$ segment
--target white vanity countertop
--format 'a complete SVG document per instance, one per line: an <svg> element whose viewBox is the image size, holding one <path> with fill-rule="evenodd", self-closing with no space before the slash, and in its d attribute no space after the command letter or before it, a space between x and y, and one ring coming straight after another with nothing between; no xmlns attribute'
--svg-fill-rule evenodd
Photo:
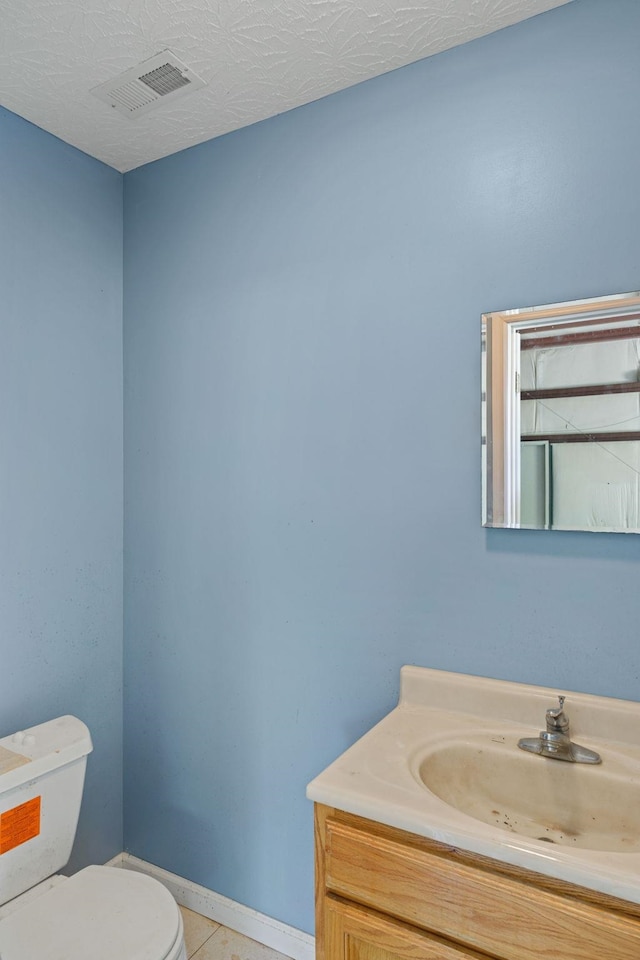
<svg viewBox="0 0 640 960"><path fill-rule="evenodd" d="M401 669L400 705L310 783L306 794L311 800L463 849L640 904L640 843L634 852L613 852L543 842L493 826L455 809L425 787L418 774L421 758L433 748L484 736L516 751L518 738L535 736L545 727L545 709L556 706L559 693L567 696L565 711L571 722L571 739L602 754L603 765L590 767L530 755L534 763L581 767L578 783L588 783L588 777L621 760L629 771L625 776L640 798L640 703L409 666Z"/></svg>

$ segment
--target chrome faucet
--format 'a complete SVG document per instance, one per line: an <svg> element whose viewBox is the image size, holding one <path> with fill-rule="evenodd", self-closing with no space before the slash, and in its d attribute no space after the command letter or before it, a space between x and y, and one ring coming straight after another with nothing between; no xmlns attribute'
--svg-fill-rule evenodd
<svg viewBox="0 0 640 960"><path fill-rule="evenodd" d="M541 731L538 737L521 739L518 743L518 748L549 758L571 762L597 764L601 762L601 757L596 752L572 742L570 738L570 723L564 711L565 696L558 696L558 707L546 709L546 731Z"/></svg>

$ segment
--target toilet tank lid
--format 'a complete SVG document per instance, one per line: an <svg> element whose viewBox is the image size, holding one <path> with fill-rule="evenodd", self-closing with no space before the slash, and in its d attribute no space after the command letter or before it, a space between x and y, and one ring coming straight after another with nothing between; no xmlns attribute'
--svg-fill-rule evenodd
<svg viewBox="0 0 640 960"><path fill-rule="evenodd" d="M23 783L70 763L87 755L93 749L88 727L76 717L68 715L19 731L0 740L0 794L19 786Z"/></svg>

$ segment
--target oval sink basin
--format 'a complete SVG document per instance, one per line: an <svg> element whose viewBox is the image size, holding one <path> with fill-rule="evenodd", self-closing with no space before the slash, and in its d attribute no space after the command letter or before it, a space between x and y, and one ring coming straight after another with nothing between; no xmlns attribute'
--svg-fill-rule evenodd
<svg viewBox="0 0 640 960"><path fill-rule="evenodd" d="M467 740L442 743L420 758L414 771L418 779L428 790L450 806L479 821L531 839L579 848L617 853L640 851L640 778L633 764L620 755L605 754L600 766L570 763L529 754L517 748L518 736L507 738L499 734L484 734Z"/></svg>

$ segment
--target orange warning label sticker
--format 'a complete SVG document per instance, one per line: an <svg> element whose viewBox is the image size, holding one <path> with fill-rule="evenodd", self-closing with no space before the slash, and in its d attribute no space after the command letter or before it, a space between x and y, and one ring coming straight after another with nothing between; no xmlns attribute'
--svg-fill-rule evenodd
<svg viewBox="0 0 640 960"><path fill-rule="evenodd" d="M40 834L41 797L39 796L0 814L0 856Z"/></svg>

